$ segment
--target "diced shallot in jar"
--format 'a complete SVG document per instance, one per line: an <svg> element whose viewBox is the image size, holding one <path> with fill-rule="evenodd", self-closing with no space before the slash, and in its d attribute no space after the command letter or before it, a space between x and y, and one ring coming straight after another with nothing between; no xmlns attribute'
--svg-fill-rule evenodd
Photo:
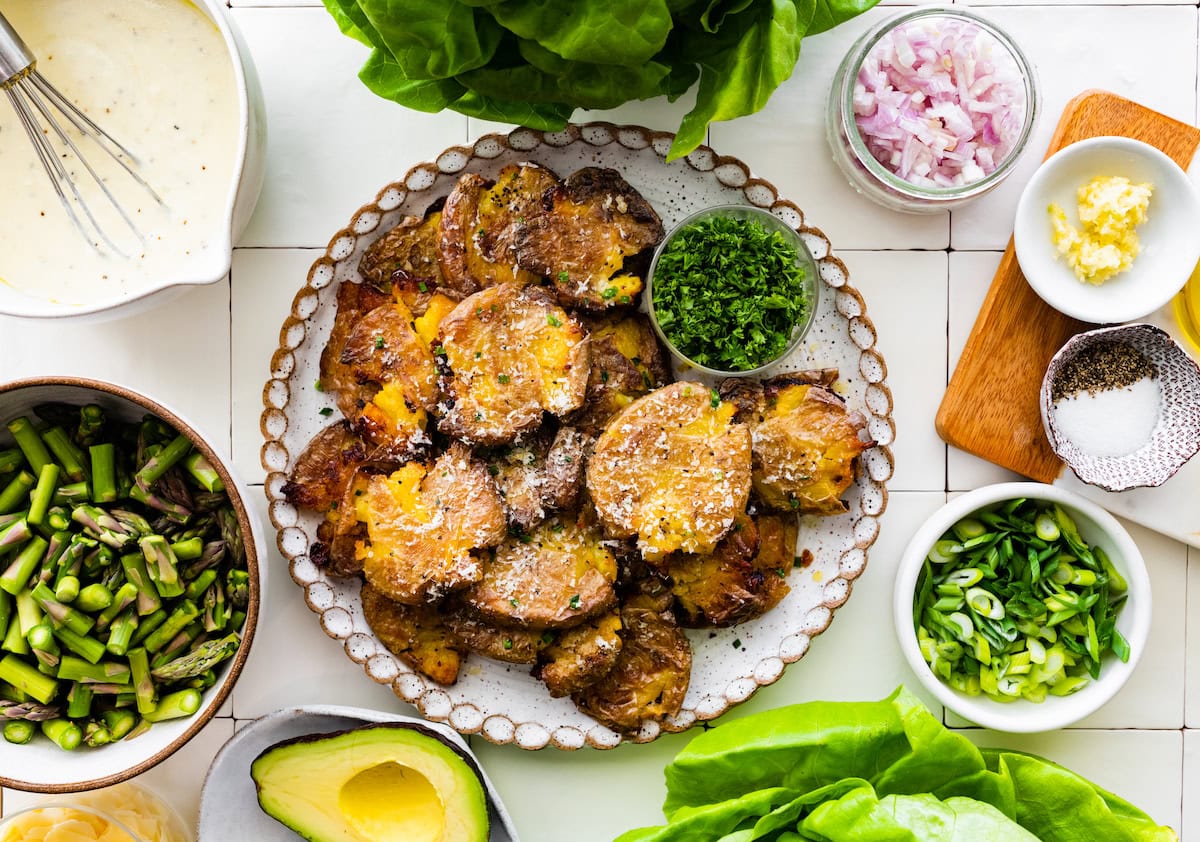
<svg viewBox="0 0 1200 842"><path fill-rule="evenodd" d="M974 22L953 17L927 16L903 23L883 35L867 55L858 72L853 98L856 125L871 154L887 169L910 184L931 188L952 188L977 182L996 170L1017 145L1025 121L1026 89L1018 64L1007 48L990 32Z"/></svg>

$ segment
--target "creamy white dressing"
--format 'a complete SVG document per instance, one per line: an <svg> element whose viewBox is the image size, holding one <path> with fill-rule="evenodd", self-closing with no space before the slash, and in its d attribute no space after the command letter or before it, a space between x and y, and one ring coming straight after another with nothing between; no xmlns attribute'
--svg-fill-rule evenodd
<svg viewBox="0 0 1200 842"><path fill-rule="evenodd" d="M139 172L164 200L163 208L90 142L79 147L132 217L145 239L140 243L115 214L84 171L74 177L94 214L129 257L97 253L71 224L7 98L0 97L0 279L30 297L80 306L129 298L170 279L190 277L224 261L228 206L239 141L239 104L232 58L217 26L188 0L0 0L0 9L37 57L37 69L80 109L140 159Z"/></svg>

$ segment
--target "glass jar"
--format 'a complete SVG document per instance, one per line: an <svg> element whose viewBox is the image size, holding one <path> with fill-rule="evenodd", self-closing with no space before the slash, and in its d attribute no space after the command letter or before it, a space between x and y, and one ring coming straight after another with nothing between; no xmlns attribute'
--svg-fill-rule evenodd
<svg viewBox="0 0 1200 842"><path fill-rule="evenodd" d="M143 786L127 782L105 789L54 797L37 805L3 817L0 821L0 842L22 842L45 839L51 828L72 829L75 833L68 838L84 840L93 839L105 842L192 842L193 834L175 810L159 796Z"/></svg>
<svg viewBox="0 0 1200 842"><path fill-rule="evenodd" d="M889 18L864 34L851 48L835 74L827 105L826 130L834 160L856 190L885 207L902 212L929 213L955 208L993 189L1008 176L1028 141L1039 110L1039 91L1033 66L1013 40L993 24L976 14L959 8L932 6L908 11ZM995 168L981 178L957 186L939 187L918 185L905 180L886 167L871 153L858 128L855 111L855 91L863 63L882 38L898 28L935 22L940 19L953 20L978 29L1011 57L1023 82L1025 109L1020 128L1003 159L995 162Z"/></svg>

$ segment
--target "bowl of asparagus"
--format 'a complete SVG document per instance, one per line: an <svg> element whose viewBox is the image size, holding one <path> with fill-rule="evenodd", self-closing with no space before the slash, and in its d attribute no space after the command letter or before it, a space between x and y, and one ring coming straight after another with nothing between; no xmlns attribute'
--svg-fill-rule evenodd
<svg viewBox="0 0 1200 842"><path fill-rule="evenodd" d="M184 418L153 400L116 384L78 378L51 377L0 384L0 756L0 785L30 791L61 793L104 787L137 775L168 757L203 727L226 700L247 658L262 600L259 558L266 558L262 533L226 460Z"/></svg>

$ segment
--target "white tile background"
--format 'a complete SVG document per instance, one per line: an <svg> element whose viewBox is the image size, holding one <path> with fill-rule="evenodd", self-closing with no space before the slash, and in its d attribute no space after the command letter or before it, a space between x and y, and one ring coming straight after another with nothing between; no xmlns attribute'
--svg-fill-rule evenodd
<svg viewBox="0 0 1200 842"><path fill-rule="evenodd" d="M1014 477L1007 472L941 444L933 429L934 413L1005 245L1021 185L1037 165L1063 104L1085 88L1104 87L1192 123L1197 114L1198 9L1193 3L1122 0L1016 2L992 0L983 11L1011 32L1036 64L1043 95L1041 120L1027 153L1008 184L964 211L921 218L887 213L850 191L829 161L824 138L825 100L835 68L853 39L888 11L879 8L840 28L805 42L797 70L761 114L711 128L711 144L720 152L739 156L801 206L843 256L876 324L895 399L897 469L879 543L852 597L804 660L730 716L804 700L878 698L911 679L891 633L891 580L897 558L915 527L953 492ZM355 78L365 50L340 34L317 0L231 0L232 12L254 56L267 100L270 164L261 203L235 254L229 280L186 295L135 324L118 322L72 328L73 343L47 341L47 326L0 318L4 378L50 373L84 374L118 380L160 397L229 450L245 481L261 484L259 417L262 386L281 322L313 259L356 209L413 164L483 132L506 128L450 114L428 115L407 111L371 96ZM1110 704L1074 729L1022 737L965 729L978 742L1043 753L1118 792L1191 839L1200 840L1200 625L1186 620L1200 611L1200 553L1133 525L1151 572L1156 608L1149 648L1131 682ZM144 777L193 817L204 770L235 724L292 703L340 703L411 712L386 689L375 685L324 635L272 550L266 616L245 673L221 716L179 753ZM662 767L688 739L681 735L609 752L529 752L472 741L527 842L610 840L624 829L661 820ZM654 102L584 116L672 129L689 104ZM30 802L31 796L6 790L2 806L9 811Z"/></svg>

